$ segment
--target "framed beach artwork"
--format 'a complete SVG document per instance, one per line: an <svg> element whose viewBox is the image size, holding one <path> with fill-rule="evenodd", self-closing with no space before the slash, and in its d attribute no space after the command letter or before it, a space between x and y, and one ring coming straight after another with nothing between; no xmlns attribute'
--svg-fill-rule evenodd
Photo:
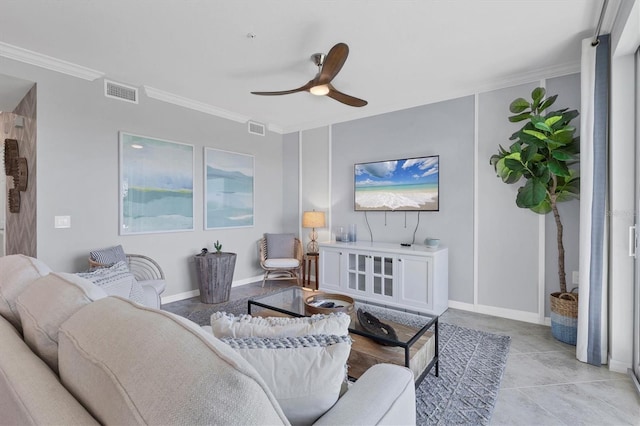
<svg viewBox="0 0 640 426"><path fill-rule="evenodd" d="M194 220L193 216L194 206L193 188L194 176L194 146L186 144L120 132L120 235L186 231L194 230Z"/></svg>
<svg viewBox="0 0 640 426"><path fill-rule="evenodd" d="M205 190L205 229L249 227L254 226L254 156L209 148L204 148Z"/></svg>

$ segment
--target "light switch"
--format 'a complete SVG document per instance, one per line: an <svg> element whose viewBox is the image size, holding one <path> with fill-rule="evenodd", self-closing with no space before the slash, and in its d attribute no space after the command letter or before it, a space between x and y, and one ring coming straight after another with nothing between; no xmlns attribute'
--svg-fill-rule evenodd
<svg viewBox="0 0 640 426"><path fill-rule="evenodd" d="M54 224L54 228L70 228L71 226L71 217L69 216L55 216Z"/></svg>
<svg viewBox="0 0 640 426"><path fill-rule="evenodd" d="M579 272L577 271L573 271L572 276L572 284L579 284Z"/></svg>

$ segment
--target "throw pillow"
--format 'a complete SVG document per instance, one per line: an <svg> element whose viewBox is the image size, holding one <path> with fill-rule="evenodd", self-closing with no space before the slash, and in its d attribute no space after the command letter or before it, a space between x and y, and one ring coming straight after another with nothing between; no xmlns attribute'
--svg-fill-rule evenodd
<svg viewBox="0 0 640 426"><path fill-rule="evenodd" d="M90 259L104 266L110 266L116 263L121 261L126 262L127 259L122 246L120 245L111 247L97 250L90 251Z"/></svg>
<svg viewBox="0 0 640 426"><path fill-rule="evenodd" d="M265 234L267 250L267 258L294 258L294 254L295 238L294 234L269 234Z"/></svg>
<svg viewBox="0 0 640 426"><path fill-rule="evenodd" d="M312 424L335 404L341 393L341 388L347 377L346 363L351 349L351 340L349 336L310 335L301 337L269 338L250 337L246 338L226 338L220 339L230 346L253 366L265 381L279 403L288 420L293 424L300 425Z"/></svg>
<svg viewBox="0 0 640 426"><path fill-rule="evenodd" d="M129 299L138 303L143 304L144 298L144 292L141 286L135 279L129 270L125 261L119 261L109 267L95 269L90 272L80 273L76 274L81 277L89 280L102 289L110 296L118 296Z"/></svg>
<svg viewBox="0 0 640 426"><path fill-rule="evenodd" d="M50 268L38 259L19 254L0 257L0 314L5 318L19 331L21 331L21 324L19 314L15 304L18 297L33 281L51 272Z"/></svg>
<svg viewBox="0 0 640 426"><path fill-rule="evenodd" d="M229 337L241 338L248 337L294 337L323 334L330 335L347 335L350 321L350 317L344 313L338 313L327 315L317 314L310 317L295 318L283 317L253 317L249 315L236 316L222 312L217 312L211 315L211 325L213 334L218 338Z"/></svg>
<svg viewBox="0 0 640 426"><path fill-rule="evenodd" d="M16 304L19 312L25 341L34 352L49 365L53 371L58 372L58 329L63 322L84 306L107 295L102 289L85 279L72 274L53 272L36 280L18 297Z"/></svg>

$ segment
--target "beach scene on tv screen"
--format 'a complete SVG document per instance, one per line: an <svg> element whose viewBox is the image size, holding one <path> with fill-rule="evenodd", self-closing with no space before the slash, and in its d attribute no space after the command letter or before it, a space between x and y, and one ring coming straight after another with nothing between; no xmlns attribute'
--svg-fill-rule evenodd
<svg viewBox="0 0 640 426"><path fill-rule="evenodd" d="M355 178L355 210L424 210L438 211L439 167L439 156L426 157L407 159L356 164L354 168Z"/></svg>

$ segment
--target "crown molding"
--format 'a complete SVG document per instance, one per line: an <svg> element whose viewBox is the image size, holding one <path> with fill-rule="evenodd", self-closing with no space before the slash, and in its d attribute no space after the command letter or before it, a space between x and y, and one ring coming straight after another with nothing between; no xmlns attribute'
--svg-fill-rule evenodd
<svg viewBox="0 0 640 426"><path fill-rule="evenodd" d="M271 131L279 134L283 134L285 133L285 129L281 126L280 126L273 124L267 124L267 129Z"/></svg>
<svg viewBox="0 0 640 426"><path fill-rule="evenodd" d="M82 66L66 61L15 46L0 41L0 56L33 65L50 70L86 80L93 81L104 76L103 72Z"/></svg>
<svg viewBox="0 0 640 426"><path fill-rule="evenodd" d="M580 72L580 61L574 61L561 64L555 66L537 69L515 75L489 81L477 88L476 93L481 93L519 85L556 77L578 73Z"/></svg>
<svg viewBox="0 0 640 426"><path fill-rule="evenodd" d="M147 96L154 99L180 106L212 115L238 122L245 123L250 120L250 117L212 106L212 105L184 97L178 95L145 85L143 87Z"/></svg>

